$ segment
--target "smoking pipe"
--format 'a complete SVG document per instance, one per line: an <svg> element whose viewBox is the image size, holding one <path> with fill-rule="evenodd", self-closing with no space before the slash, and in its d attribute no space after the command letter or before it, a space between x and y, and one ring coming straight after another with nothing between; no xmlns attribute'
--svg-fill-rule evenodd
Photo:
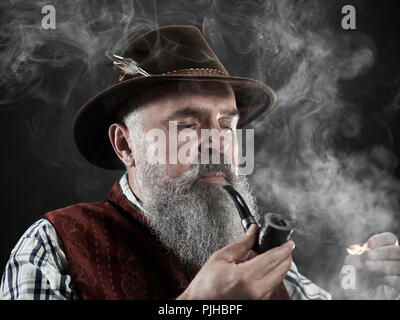
<svg viewBox="0 0 400 320"><path fill-rule="evenodd" d="M252 250L260 254L275 247L279 246L289 240L290 237L294 229L294 222L283 215L275 213L269 213L265 215L258 232L255 245ZM230 185L225 185L222 187L226 190L233 200L238 211L245 232L250 228L251 224L257 224L247 205L241 195Z"/></svg>

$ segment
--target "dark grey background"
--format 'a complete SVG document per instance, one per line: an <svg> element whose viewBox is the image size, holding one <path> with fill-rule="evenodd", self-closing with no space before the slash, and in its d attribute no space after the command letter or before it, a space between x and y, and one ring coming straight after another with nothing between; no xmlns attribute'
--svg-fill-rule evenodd
<svg viewBox="0 0 400 320"><path fill-rule="evenodd" d="M284 45L275 52L270 48L279 47L279 26L293 24L296 33L307 39L307 32L316 33L328 27L335 53L335 59L340 60L341 49L334 37L346 35L355 39L347 43L348 48L367 46L374 52L374 65L355 76L338 82L338 96L342 99L362 106L362 132L354 139L333 138L336 149L348 154L365 150L376 145L381 145L392 151L384 171L395 177L400 178L400 170L396 160L400 154L400 133L398 108L400 103L399 10L395 0L323 1L179 1L89 1L82 3L75 1L51 1L44 3L37 1L2 1L0 7L2 26L0 36L1 96L0 105L2 170L1 201L0 266L4 267L11 250L25 230L45 212L79 202L103 200L112 184L122 173L99 169L87 163L76 150L71 133L72 120L80 107L93 95L110 84L112 77L112 67L105 56L107 50L118 53L136 36L152 27L173 24L194 24L202 30L229 72L234 75L250 76L266 82L277 91L284 86L293 73L303 52L286 50ZM295 259L301 271L321 285L331 288L344 256L344 248L324 245L324 241L337 240L335 228L319 224L315 233L324 237L313 245L318 247L310 259L306 246L297 245ZM357 9L357 31L345 31L341 29L341 6L352 3ZM53 4L57 11L57 30L40 30L42 15L39 9L46 4ZM261 128L257 134L257 151L274 142L275 136L267 136ZM267 25L277 18L276 30L264 30L261 24ZM296 158L296 139L287 139L292 145L290 157ZM279 153L279 148L273 157L284 160L288 157L287 153ZM258 193L261 204L268 208L267 199ZM300 238L305 235L297 234L297 244L308 243ZM276 18L279 12L286 12L285 5L290 15ZM391 231L398 233L396 216ZM263 29L263 38L258 38L261 34L257 28ZM250 179L254 181L257 170Z"/></svg>

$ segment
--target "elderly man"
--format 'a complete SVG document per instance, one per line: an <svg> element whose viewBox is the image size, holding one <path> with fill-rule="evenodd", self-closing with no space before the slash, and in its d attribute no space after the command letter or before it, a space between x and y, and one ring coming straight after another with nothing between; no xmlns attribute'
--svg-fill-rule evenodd
<svg viewBox="0 0 400 320"><path fill-rule="evenodd" d="M47 213L27 230L12 252L2 278L1 293L3 299L328 299L332 296L300 274L291 258L294 242L290 241L258 255L251 251L259 228L254 223L244 235L235 205L221 185L230 184L241 194L254 216L260 221L260 214L245 178L238 174L237 131L268 112L275 105L275 95L269 87L255 80L230 76L197 29L189 26L169 26L150 31L136 39L121 56L115 56L116 83L93 98L79 112L74 123L74 137L79 150L87 160L98 166L109 169L126 169L126 173L113 186L106 201L78 204ZM367 276L346 294L348 298L395 299L400 282L400 252L395 235L386 233L373 236L369 243L370 248L363 261L348 257L346 263ZM156 151L147 134L153 130L160 133ZM189 140L183 141L170 133L172 129L178 134L187 131ZM201 136L205 128L224 135L218 136ZM201 161L203 155L216 156L218 163ZM164 162L150 160L165 150ZM171 154L185 154L187 162Z"/></svg>

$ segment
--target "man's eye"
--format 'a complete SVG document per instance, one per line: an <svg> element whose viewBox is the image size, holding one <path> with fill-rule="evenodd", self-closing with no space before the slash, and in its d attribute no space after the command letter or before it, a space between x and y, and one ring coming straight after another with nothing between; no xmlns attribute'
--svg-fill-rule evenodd
<svg viewBox="0 0 400 320"><path fill-rule="evenodd" d="M233 128L228 126L221 126L221 129L225 131L233 131Z"/></svg>

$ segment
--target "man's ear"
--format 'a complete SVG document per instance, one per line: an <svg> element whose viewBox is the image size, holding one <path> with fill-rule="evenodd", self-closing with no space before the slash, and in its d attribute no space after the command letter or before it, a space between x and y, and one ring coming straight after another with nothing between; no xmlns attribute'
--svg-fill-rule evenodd
<svg viewBox="0 0 400 320"><path fill-rule="evenodd" d="M120 123L113 123L109 128L108 132L109 138L115 152L120 159L125 165L127 167L135 167L135 162L133 152L129 143L129 131L125 125Z"/></svg>

